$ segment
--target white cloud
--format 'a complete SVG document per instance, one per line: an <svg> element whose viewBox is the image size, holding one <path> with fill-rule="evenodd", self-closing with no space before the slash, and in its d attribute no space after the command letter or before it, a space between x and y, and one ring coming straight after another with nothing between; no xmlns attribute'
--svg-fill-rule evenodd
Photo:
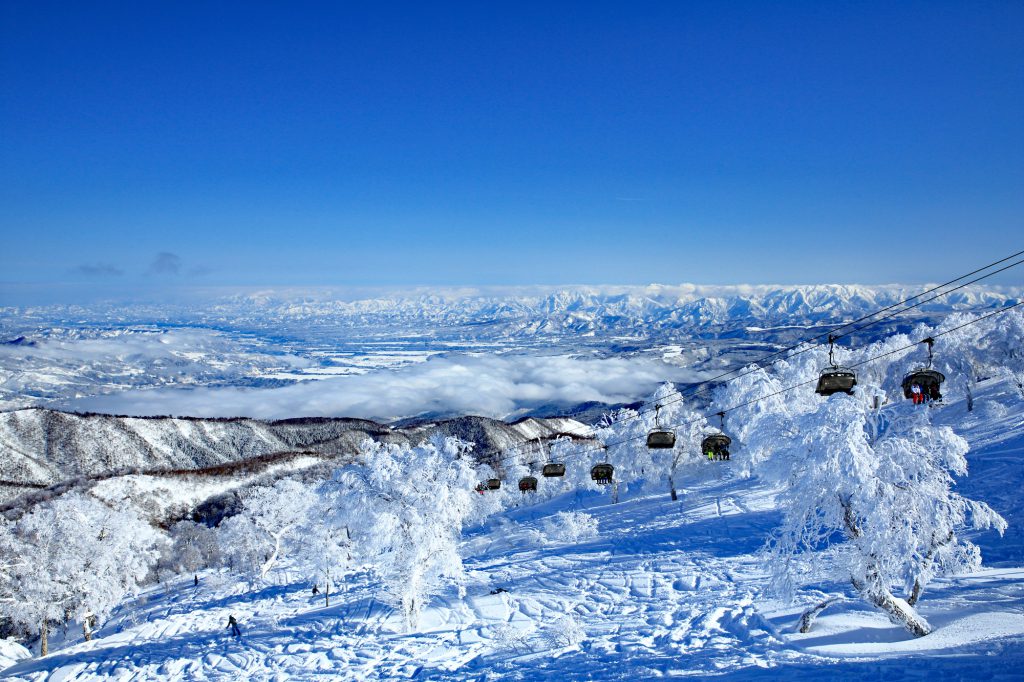
<svg viewBox="0 0 1024 682"><path fill-rule="evenodd" d="M692 372L649 357L587 359L553 356L504 355L434 357L425 362L396 370L384 370L274 388L207 387L190 389L156 389L85 398L69 404L74 409L140 415L248 416L267 419L303 416L343 416L387 420L433 412L468 414L505 418L523 409L550 404L570 406L589 401L623 403L647 397L662 380L689 381L697 379Z"/></svg>

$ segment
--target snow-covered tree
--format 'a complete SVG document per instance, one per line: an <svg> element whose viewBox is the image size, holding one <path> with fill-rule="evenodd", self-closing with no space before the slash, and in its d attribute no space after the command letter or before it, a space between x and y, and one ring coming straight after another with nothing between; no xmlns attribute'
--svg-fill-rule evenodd
<svg viewBox="0 0 1024 682"><path fill-rule="evenodd" d="M996 374L1004 376L1012 382L1024 399L1024 344L1020 343L1024 335L1024 311L1019 308L982 322L979 326L990 331L988 346L991 350L988 360L996 366Z"/></svg>
<svg viewBox="0 0 1024 682"><path fill-rule="evenodd" d="M474 489L478 479L469 456L471 446L454 438L438 438L415 447L364 441L359 464L340 470L333 479L332 524L350 528L360 557L381 580L384 601L400 608L410 629L415 627L420 613L430 596L449 583L462 584L463 566L458 547L461 530L478 496Z"/></svg>
<svg viewBox="0 0 1024 682"><path fill-rule="evenodd" d="M340 578L353 565L353 549L351 532L348 526L332 523L335 514L333 493L334 489L331 483L321 486L308 509L304 520L297 531L297 536L302 539L295 543L294 553L296 562L307 571L313 583L321 589L326 606L330 606L330 597Z"/></svg>
<svg viewBox="0 0 1024 682"><path fill-rule="evenodd" d="M827 576L850 583L861 596L919 637L931 629L913 607L926 583L937 571L956 572L973 569L981 562L977 548L957 535L963 527L1004 529L1006 523L986 505L965 499L952 490L953 476L966 474L966 443L948 428L930 424L931 412L902 401L877 412L872 407L882 388L873 381L889 375L882 366L860 373L859 384L853 396L838 394L825 399L814 394L807 386L788 392L785 399L757 408L750 406L732 418L761 474L782 484L779 499L785 521L770 543L776 586L789 596L798 582L826 577L813 567L828 566ZM755 371L732 391L758 386L766 397L780 390L777 386L796 386L804 381L813 382L822 354L815 358L802 357L796 362L779 362L773 368L774 378ZM860 352L864 356L877 355L906 342L890 339ZM892 594L899 589L906 590L906 600ZM748 392L743 399L759 397Z"/></svg>
<svg viewBox="0 0 1024 682"><path fill-rule="evenodd" d="M312 500L311 491L303 483L290 479L282 479L269 486L257 486L249 490L242 498L242 509L240 514L246 517L269 537L271 549L260 568L260 578L264 580L267 574L284 554L291 535L304 520Z"/></svg>
<svg viewBox="0 0 1024 682"><path fill-rule="evenodd" d="M674 499L677 476L683 468L700 463L700 442L708 427L704 417L696 413L684 402L683 397L670 382L660 386L647 401L644 411L624 409L609 416L598 430L598 437L607 444L606 458L615 468L616 479L626 486L639 485L651 489L665 485ZM675 448L650 450L646 445L646 434L657 428L675 431L676 443Z"/></svg>
<svg viewBox="0 0 1024 682"><path fill-rule="evenodd" d="M106 616L127 594L135 592L159 557L158 546L163 538L155 529L128 510L113 510L95 499L79 493L71 493L38 505L11 525L7 532L21 558L8 567L0 603L0 613L22 627L39 629L41 655L48 653L48 628L77 618L82 623L86 639L90 639L92 622Z"/></svg>
<svg viewBox="0 0 1024 682"><path fill-rule="evenodd" d="M217 544L216 531L204 524L183 520L173 525L169 530L170 542L163 551L160 561L160 571L172 574L193 573L220 564L220 549Z"/></svg>
<svg viewBox="0 0 1024 682"><path fill-rule="evenodd" d="M251 585L256 584L262 568L268 559L273 549L273 544L269 535L254 523L250 517L242 514L236 514L223 520L216 528L216 534L218 549L222 564L231 570L245 577Z"/></svg>
<svg viewBox="0 0 1024 682"><path fill-rule="evenodd" d="M544 534L547 539L554 542L575 543L581 540L590 539L598 536L599 532L597 519L590 515L579 511L562 511L548 518L543 525Z"/></svg>

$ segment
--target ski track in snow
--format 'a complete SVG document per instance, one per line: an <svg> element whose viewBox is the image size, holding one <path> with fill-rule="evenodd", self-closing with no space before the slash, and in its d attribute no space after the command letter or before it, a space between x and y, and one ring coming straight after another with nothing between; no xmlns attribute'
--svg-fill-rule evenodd
<svg viewBox="0 0 1024 682"><path fill-rule="evenodd" d="M351 575L327 608L300 574L281 569L274 584L251 588L225 573L205 572L198 587L185 578L125 603L87 644L72 627L63 642L58 632L48 658L24 660L1 672L0 678L16 680L408 680L638 680L674 677L745 679L820 677L855 680L924 678L1019 679L1024 659L1024 513L1017 510L1024 471L1024 424L1021 398L996 385L986 393L1014 407L995 420L955 403L936 410L936 422L958 424L972 443L971 475L959 484L963 493L990 502L1011 523L1006 539L987 532L976 537L990 567L976 574L934 580L918 607L936 631L917 640L860 601L849 600L824 611L809 634L794 631L799 612L828 594L850 591L841 585L822 584L800 591L798 604L782 605L767 592L767 574L760 548L779 520L771 491L754 481L733 477L722 464L723 475L682 481L677 503L664 492L629 496L612 505L609 496L585 492L511 510L466 533L463 547L468 578L465 599L451 590L431 600L416 632L406 633L401 615L376 599L374 580L365 573ZM600 536L574 544L538 544L536 531L552 513L571 509L585 511L599 520ZM226 627L229 614L238 616L244 636L232 640ZM576 622L585 632L577 642L571 633Z"/></svg>

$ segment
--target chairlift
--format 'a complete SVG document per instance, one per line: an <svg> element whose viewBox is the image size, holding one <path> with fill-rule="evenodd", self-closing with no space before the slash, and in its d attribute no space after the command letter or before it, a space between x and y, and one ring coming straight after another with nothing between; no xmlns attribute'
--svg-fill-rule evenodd
<svg viewBox="0 0 1024 682"><path fill-rule="evenodd" d="M600 463L591 468L591 478L599 485L607 485L613 483L614 468L611 464L605 463Z"/></svg>
<svg viewBox="0 0 1024 682"><path fill-rule="evenodd" d="M720 432L716 433L710 434L703 438L701 445L701 452L712 461L726 461L730 460L730 453L729 448L731 444L731 438L724 434L724 411L717 413L720 418Z"/></svg>
<svg viewBox="0 0 1024 682"><path fill-rule="evenodd" d="M856 375L852 368L841 367L837 365L834 359L834 337L829 334L829 342L830 346L829 355L830 366L821 370L815 391L824 398L840 392L852 395L852 388L857 385Z"/></svg>
<svg viewBox="0 0 1024 682"><path fill-rule="evenodd" d="M547 478L556 477L563 477L565 474L565 465L561 463L550 461L550 451L544 445L538 436L537 443L541 460L547 460L543 466L541 472L542 476ZM529 466L532 473L535 464L532 461Z"/></svg>
<svg viewBox="0 0 1024 682"><path fill-rule="evenodd" d="M702 452L711 460L720 461L728 461L730 457L729 447L731 443L731 438L723 434L712 434L705 437L702 442L701 447Z"/></svg>
<svg viewBox="0 0 1024 682"><path fill-rule="evenodd" d="M660 404L656 404L656 421L655 428L648 433L647 440L647 447L650 449L671 449L675 447L676 436L674 431L670 430L661 429L659 421Z"/></svg>
<svg viewBox="0 0 1024 682"><path fill-rule="evenodd" d="M496 490L500 489L501 485L501 480L497 478L492 478L487 480L486 484L487 490Z"/></svg>
<svg viewBox="0 0 1024 682"><path fill-rule="evenodd" d="M542 470L542 475L545 477L563 477L565 474L565 465L562 463L546 463Z"/></svg>
<svg viewBox="0 0 1024 682"><path fill-rule="evenodd" d="M928 361L926 367L920 367L906 374L902 381L902 388L905 398L914 399L913 387L918 385L923 400L939 401L942 397L940 387L946 377L939 371L932 369L933 354L932 349L935 340L930 337L921 342L928 344Z"/></svg>
<svg viewBox="0 0 1024 682"><path fill-rule="evenodd" d="M537 484L538 482L536 478L532 476L528 476L520 479L519 484L519 490L524 493L529 492L535 492L537 489Z"/></svg>

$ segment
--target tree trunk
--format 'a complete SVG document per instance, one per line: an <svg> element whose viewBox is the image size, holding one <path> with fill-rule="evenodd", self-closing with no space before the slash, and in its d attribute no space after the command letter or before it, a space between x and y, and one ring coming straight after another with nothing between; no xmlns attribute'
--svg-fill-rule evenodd
<svg viewBox="0 0 1024 682"><path fill-rule="evenodd" d="M82 625L84 641L91 641L92 637L92 631L90 627L90 622L88 616L83 621Z"/></svg>
<svg viewBox="0 0 1024 682"><path fill-rule="evenodd" d="M863 582L852 578L852 583L864 599L886 613L894 624L901 625L917 638L927 635L931 632L931 627L924 618L917 614L913 607L903 600L896 598L886 589L876 586L869 587Z"/></svg>
<svg viewBox="0 0 1024 682"><path fill-rule="evenodd" d="M48 655L48 627L45 619L40 626L40 656L44 657Z"/></svg>
<svg viewBox="0 0 1024 682"><path fill-rule="evenodd" d="M902 599L897 599L889 591L872 580L861 580L855 577L851 577L851 582L862 598L888 614L891 621L895 624L901 625L917 637L925 636L931 632L931 627L923 618L918 615L912 606ZM844 511L844 521L849 538L858 538L862 537L862 532L856 522L856 516L848 499L839 499ZM869 564L867 571L867 577L873 577L877 575L877 565Z"/></svg>
<svg viewBox="0 0 1024 682"><path fill-rule="evenodd" d="M921 570L927 570L934 558L935 551L955 540L955 534L951 531L944 539L937 541L932 536L932 545L923 560ZM906 600L910 606L915 606L920 597L923 592L923 584L916 578L911 593Z"/></svg>
<svg viewBox="0 0 1024 682"><path fill-rule="evenodd" d="M670 474L669 478L670 488L671 501L678 501L678 496L674 484L673 478Z"/></svg>
<svg viewBox="0 0 1024 682"><path fill-rule="evenodd" d="M823 601L802 614L799 621L799 633L808 633L811 629L815 620L820 613L829 606L841 598L836 597Z"/></svg>
<svg viewBox="0 0 1024 682"><path fill-rule="evenodd" d="M916 605L923 591L923 587L919 580L915 580L911 593L906 600L909 605L912 606Z"/></svg>
<svg viewBox="0 0 1024 682"><path fill-rule="evenodd" d="M330 582L326 582L325 585L325 607L329 607L329 598Z"/></svg>
<svg viewBox="0 0 1024 682"><path fill-rule="evenodd" d="M265 557L265 561L260 570L260 580L265 579L266 574L268 573L276 562L280 552L284 536L292 528L289 526L277 533L270 536L274 539L274 548L270 556Z"/></svg>

